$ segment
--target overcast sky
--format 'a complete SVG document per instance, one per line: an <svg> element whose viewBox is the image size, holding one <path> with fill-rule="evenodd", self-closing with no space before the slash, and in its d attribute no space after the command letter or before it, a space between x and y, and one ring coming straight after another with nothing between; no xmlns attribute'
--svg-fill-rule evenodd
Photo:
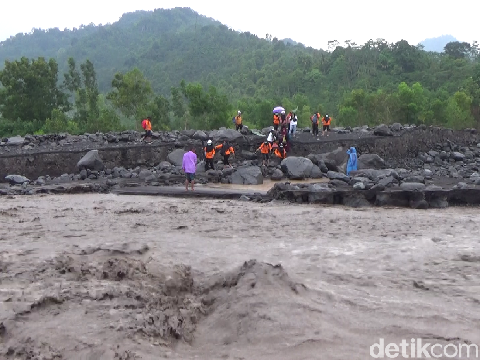
<svg viewBox="0 0 480 360"><path fill-rule="evenodd" d="M279 38L289 38L315 48L327 48L328 40L352 40L359 44L363 44L370 39L383 38L390 42L406 39L410 44L416 44L425 39L449 33L461 41L472 42L476 40L480 42L480 28L478 21L480 1L476 0L437 1L431 0L319 0L296 0L292 1L250 0L231 1L207 0L138 0L131 1L121 0L83 0L79 1L57 0L23 0L21 1L2 1L0 16L0 42L20 32L30 32L32 28L71 28L90 23L99 24L113 23L119 19L123 13L138 10L152 10L156 8L190 7L201 14L215 19L236 30L249 31L263 38L268 33Z"/></svg>

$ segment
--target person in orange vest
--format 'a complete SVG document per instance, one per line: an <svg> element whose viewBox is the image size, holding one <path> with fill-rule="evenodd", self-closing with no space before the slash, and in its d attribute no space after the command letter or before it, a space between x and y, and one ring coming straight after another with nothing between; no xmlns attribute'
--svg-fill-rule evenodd
<svg viewBox="0 0 480 360"><path fill-rule="evenodd" d="M275 149L274 153L277 157L281 159L285 159L287 156L286 150L285 149L283 145L283 143L280 143L278 147Z"/></svg>
<svg viewBox="0 0 480 360"><path fill-rule="evenodd" d="M275 113L273 117L273 126L275 131L277 131L280 124L280 117Z"/></svg>
<svg viewBox="0 0 480 360"><path fill-rule="evenodd" d="M149 141L151 140L152 132L151 118L149 117L148 117L142 121L142 126L145 131L145 133L142 137L142 141L148 140Z"/></svg>
<svg viewBox="0 0 480 360"><path fill-rule="evenodd" d="M224 166L232 167L231 166L229 163L229 157L233 154L234 156L235 152L233 147L229 145L227 141L225 141L221 144L216 146L215 149L216 150L220 150L220 153L223 157L223 162Z"/></svg>
<svg viewBox="0 0 480 360"><path fill-rule="evenodd" d="M212 140L208 140L206 145L204 149L205 155L205 163L206 161L205 167L205 171L207 171L211 168L213 171L214 169L214 164L215 148L213 144Z"/></svg>
<svg viewBox="0 0 480 360"><path fill-rule="evenodd" d="M257 151L260 150L262 155L262 164L266 166L269 159L269 155L272 149L272 145L269 142L265 141L265 142L261 144L261 145L257 150Z"/></svg>
<svg viewBox="0 0 480 360"><path fill-rule="evenodd" d="M235 123L237 132L239 130L241 131L243 128L241 112L242 111L238 110L237 115L235 118Z"/></svg>
<svg viewBox="0 0 480 360"><path fill-rule="evenodd" d="M324 136L326 132L328 137L329 136L328 133L330 130L331 119L327 113L324 118L323 116L322 123L323 127L322 136Z"/></svg>

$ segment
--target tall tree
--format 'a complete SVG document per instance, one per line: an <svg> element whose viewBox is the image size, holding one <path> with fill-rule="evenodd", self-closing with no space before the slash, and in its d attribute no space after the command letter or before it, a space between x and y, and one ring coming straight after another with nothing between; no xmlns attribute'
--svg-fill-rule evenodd
<svg viewBox="0 0 480 360"><path fill-rule="evenodd" d="M150 82L145 78L143 74L138 68L134 68L134 69L124 74L120 73L115 74L112 84L114 90L107 95L107 98L119 109L127 116L132 117L140 117L142 112L144 112L148 105L153 94L152 88Z"/></svg>
<svg viewBox="0 0 480 360"><path fill-rule="evenodd" d="M58 80L58 64L54 59L50 59L48 62L42 57L30 60L23 56L19 61L5 61L5 67L0 73L0 81L3 86L0 96L0 110L4 118L15 121L19 119L23 121L28 121L37 120L43 122L49 117L54 109L65 110L68 106L68 102L65 93L60 90L57 84Z"/></svg>

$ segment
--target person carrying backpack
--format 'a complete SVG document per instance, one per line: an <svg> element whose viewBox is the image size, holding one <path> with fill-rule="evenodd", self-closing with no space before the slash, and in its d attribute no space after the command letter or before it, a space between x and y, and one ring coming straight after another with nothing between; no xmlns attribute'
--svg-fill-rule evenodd
<svg viewBox="0 0 480 360"><path fill-rule="evenodd" d="M214 164L215 148L213 144L212 140L208 140L207 143L206 147L204 148L205 156L205 171L207 171L211 168L213 171L214 169Z"/></svg>
<svg viewBox="0 0 480 360"><path fill-rule="evenodd" d="M234 149L233 147L229 145L227 141L225 141L221 144L216 146L215 148L216 150L220 150L220 153L223 157L223 163L225 167L231 167L231 165L229 163L229 158L232 154L234 155L235 154Z"/></svg>
<svg viewBox="0 0 480 360"><path fill-rule="evenodd" d="M263 165L267 166L267 165L269 158L270 153L272 149L272 145L266 141L265 142L261 144L261 145L257 150L257 151L260 150L262 155L262 161Z"/></svg>
<svg viewBox="0 0 480 360"><path fill-rule="evenodd" d="M275 131L277 131L280 124L280 116L279 118L278 114L274 114L273 117L273 126Z"/></svg>
<svg viewBox="0 0 480 360"><path fill-rule="evenodd" d="M323 130L322 131L322 136L324 136L326 132L327 134L328 137L328 131L330 131L331 118L330 118L328 114L322 119Z"/></svg>
<svg viewBox="0 0 480 360"><path fill-rule="evenodd" d="M234 117L234 121L236 128L237 132L238 131L243 129L243 126L241 112L242 111L238 110L237 114L238 115Z"/></svg>
<svg viewBox="0 0 480 360"><path fill-rule="evenodd" d="M145 131L145 133L142 137L142 141L149 140L151 140L152 132L151 118L149 117L148 117L142 121L142 127Z"/></svg>
<svg viewBox="0 0 480 360"><path fill-rule="evenodd" d="M312 132L313 136L318 136L319 129L319 125L320 115L317 111L311 118L312 124Z"/></svg>

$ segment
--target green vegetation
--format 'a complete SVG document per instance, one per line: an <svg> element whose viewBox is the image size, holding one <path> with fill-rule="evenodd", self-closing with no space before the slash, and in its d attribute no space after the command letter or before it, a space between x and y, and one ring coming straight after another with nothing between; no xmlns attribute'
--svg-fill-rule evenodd
<svg viewBox="0 0 480 360"><path fill-rule="evenodd" d="M289 109L298 108L299 126L308 126L311 112L318 111L332 115L334 126L354 126L396 122L446 126L454 128L480 127L480 57L478 45L454 41L447 44L443 53L428 52L403 40L391 45L381 38L359 45L351 41L330 41L328 51L308 48L291 40L279 40L267 35L265 40L249 33L238 33L211 19L199 15L190 9L177 8L172 10L144 11L126 14L117 23L101 26L87 25L74 30L35 30L30 34L20 34L0 44L0 61L4 65L0 75L0 136L67 131L72 133L130 129L140 130L141 119L150 114L155 130L194 128L209 129L232 125L231 120L238 109L242 111L245 124L259 128L271 125L271 109L279 104Z"/></svg>

